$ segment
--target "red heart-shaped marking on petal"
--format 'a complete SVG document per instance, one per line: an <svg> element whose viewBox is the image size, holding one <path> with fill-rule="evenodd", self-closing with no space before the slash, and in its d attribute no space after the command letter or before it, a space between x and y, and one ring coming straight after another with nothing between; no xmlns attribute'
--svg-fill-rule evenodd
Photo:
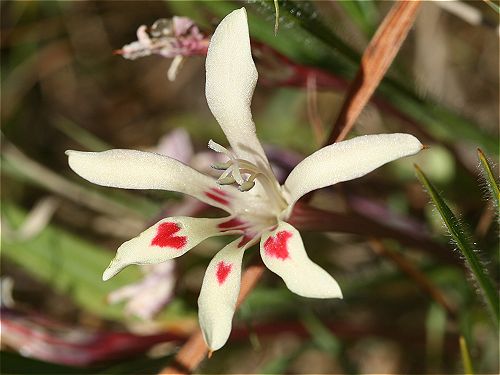
<svg viewBox="0 0 500 375"><path fill-rule="evenodd" d="M159 224L156 236L152 239L151 244L153 246L158 246L162 248L167 247L175 248L176 249L180 249L186 245L187 241L187 236L175 236L175 233L179 232L181 228L178 223L170 222Z"/></svg>
<svg viewBox="0 0 500 375"><path fill-rule="evenodd" d="M219 284L220 286L224 283L232 269L232 264L227 264L222 261L217 264L216 276Z"/></svg>
<svg viewBox="0 0 500 375"><path fill-rule="evenodd" d="M268 256L277 258L283 260L289 258L289 254L287 242L292 237L292 233L287 231L282 231L277 233L275 237L270 237L265 241L264 246L265 252Z"/></svg>

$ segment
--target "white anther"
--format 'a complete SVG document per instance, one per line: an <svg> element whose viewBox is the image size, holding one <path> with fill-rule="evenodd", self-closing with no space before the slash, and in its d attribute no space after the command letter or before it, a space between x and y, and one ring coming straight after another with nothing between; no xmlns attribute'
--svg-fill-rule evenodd
<svg viewBox="0 0 500 375"><path fill-rule="evenodd" d="M223 178L219 178L217 181L218 184L223 185L230 185L235 183L236 181L232 175L229 175Z"/></svg>
<svg viewBox="0 0 500 375"><path fill-rule="evenodd" d="M223 172L219 178L219 179L223 179L230 175L232 172L234 167L231 162L231 165Z"/></svg>
<svg viewBox="0 0 500 375"><path fill-rule="evenodd" d="M211 138L208 143L208 147L214 151L217 152L226 154L226 155L232 159L233 159L232 155L230 153L226 148L212 140Z"/></svg>
<svg viewBox="0 0 500 375"><path fill-rule="evenodd" d="M215 163L211 165L211 168L218 170L227 170L232 164L229 160L228 162L222 163Z"/></svg>
<svg viewBox="0 0 500 375"><path fill-rule="evenodd" d="M248 191L254 187L255 186L255 182L253 181L245 181L244 183L240 184L241 185L237 188L241 191L244 192Z"/></svg>

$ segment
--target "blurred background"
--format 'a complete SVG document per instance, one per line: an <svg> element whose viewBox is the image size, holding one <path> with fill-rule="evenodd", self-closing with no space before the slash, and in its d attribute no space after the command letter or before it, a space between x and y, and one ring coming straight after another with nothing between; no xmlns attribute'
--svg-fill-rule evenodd
<svg viewBox="0 0 500 375"><path fill-rule="evenodd" d="M227 239L209 239L185 256L160 267L130 267L106 283L100 278L118 246L164 216L176 214L221 215L180 195L159 191L130 191L102 188L82 180L68 168L65 149L96 151L114 148L153 150L177 157L204 171L214 156L207 152L208 139L227 144L205 101L204 54L187 51L173 81L167 77L173 59L155 54L133 60L124 59L122 47L137 40L137 27L175 16L190 17L198 29L206 42L222 17L237 7L246 6L259 79L252 105L257 131L281 180L301 159L321 146L333 125L365 47L392 4L388 2L362 1L280 2L279 30L274 36L275 10L273 2L1 1L1 120L2 130L1 199L2 249L1 255L2 369L3 373L154 373L167 364L197 326L197 299L206 265ZM362 216L392 229L392 238L346 233L302 233L310 257L330 272L342 287L344 300L311 300L291 294L280 279L269 271L235 315L233 333L227 345L199 368L202 373L464 373L462 337L476 373L498 373L498 333L460 256L413 170L416 162L463 221L492 278L498 283L499 271L497 212L482 176L476 151L479 146L494 163L498 162L499 87L498 4L480 1L443 3L424 1L412 30L370 104L364 110L350 135L396 132L412 133L431 148L414 157L392 163L363 178L316 193L309 204L354 217ZM258 262L255 250L244 263Z"/></svg>

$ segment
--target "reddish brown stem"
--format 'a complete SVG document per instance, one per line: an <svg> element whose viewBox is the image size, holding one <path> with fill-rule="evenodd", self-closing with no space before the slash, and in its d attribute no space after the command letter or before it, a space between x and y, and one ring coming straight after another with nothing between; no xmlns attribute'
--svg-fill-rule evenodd
<svg viewBox="0 0 500 375"><path fill-rule="evenodd" d="M354 213L349 214L326 211L308 206L299 202L295 207L289 222L298 229L304 231L335 232L356 234L369 237L388 238L397 240L401 244L410 247L417 248L435 258L452 265L462 266L460 260L450 252L448 248L437 243L423 233L418 235L401 229L392 227L388 225Z"/></svg>

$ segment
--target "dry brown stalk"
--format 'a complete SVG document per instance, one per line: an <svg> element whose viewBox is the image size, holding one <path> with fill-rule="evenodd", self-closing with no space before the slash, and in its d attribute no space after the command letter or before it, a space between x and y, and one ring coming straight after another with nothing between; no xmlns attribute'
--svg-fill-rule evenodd
<svg viewBox="0 0 500 375"><path fill-rule="evenodd" d="M343 140L352 128L359 115L367 103L393 61L414 22L420 4L420 0L413 1L400 1L396 2L380 26L364 52L361 60L360 67L354 80L351 85L344 102L339 115L328 139L326 144L331 144Z"/></svg>
<svg viewBox="0 0 500 375"><path fill-rule="evenodd" d="M313 130L314 136L318 146L321 145L324 134L324 129L318 109L317 96L317 84L316 79L317 79L315 74L309 74L307 78L307 109L309 121L311 126Z"/></svg>
<svg viewBox="0 0 500 375"><path fill-rule="evenodd" d="M414 21L420 2L421 1L397 2L386 17L374 36L368 47L363 55L360 69L349 91L340 114L329 138L327 143L332 143L344 139L381 80L388 68L391 64ZM172 364L159 373L164 374L190 374L195 370L208 353L208 349L204 341L200 330L198 329L180 350ZM238 298L237 307L241 304L260 279L264 269L264 265L258 265L249 268L243 273L240 293Z"/></svg>

